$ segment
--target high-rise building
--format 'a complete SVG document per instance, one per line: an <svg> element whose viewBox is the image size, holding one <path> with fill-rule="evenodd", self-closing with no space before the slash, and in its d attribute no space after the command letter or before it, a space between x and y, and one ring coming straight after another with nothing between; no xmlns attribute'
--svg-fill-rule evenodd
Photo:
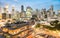
<svg viewBox="0 0 60 38"><path fill-rule="evenodd" d="M26 16L28 17L32 17L32 11L33 11L31 7L29 5L26 9Z"/></svg>
<svg viewBox="0 0 60 38"><path fill-rule="evenodd" d="M20 20L20 12L18 11L16 11L16 19L19 20Z"/></svg>
<svg viewBox="0 0 60 38"><path fill-rule="evenodd" d="M36 14L39 19L41 18L41 14L39 9L36 9Z"/></svg>
<svg viewBox="0 0 60 38"><path fill-rule="evenodd" d="M12 16L11 15L12 19L15 19L15 6L13 4L12 8L12 12L11 10Z"/></svg>
<svg viewBox="0 0 60 38"><path fill-rule="evenodd" d="M0 19L2 19L2 7L0 7Z"/></svg>
<svg viewBox="0 0 60 38"><path fill-rule="evenodd" d="M11 19L11 15L12 15L10 11L8 11L7 16L8 19Z"/></svg>
<svg viewBox="0 0 60 38"><path fill-rule="evenodd" d="M43 19L47 18L47 15L46 8L45 8L41 10L41 14Z"/></svg>
<svg viewBox="0 0 60 38"><path fill-rule="evenodd" d="M24 18L26 17L26 14L24 10L24 6L22 5L21 4L21 9L20 16L19 16L21 21L25 19Z"/></svg>
<svg viewBox="0 0 60 38"><path fill-rule="evenodd" d="M11 18L11 14L9 14L9 18Z"/></svg>
<svg viewBox="0 0 60 38"><path fill-rule="evenodd" d="M0 14L2 10L0 6Z"/></svg>
<svg viewBox="0 0 60 38"><path fill-rule="evenodd" d="M53 10L53 5L51 5L50 8L50 10L54 11Z"/></svg>
<svg viewBox="0 0 60 38"><path fill-rule="evenodd" d="M7 19L8 18L8 14L7 14L9 10L8 11L9 5L7 3L3 9L2 18L3 19Z"/></svg>
<svg viewBox="0 0 60 38"><path fill-rule="evenodd" d="M21 6L21 12L25 11L24 10L24 6L22 4Z"/></svg>
<svg viewBox="0 0 60 38"><path fill-rule="evenodd" d="M54 15L53 5L51 5L50 8L50 13L51 19Z"/></svg>
<svg viewBox="0 0 60 38"><path fill-rule="evenodd" d="M9 6L7 3L4 8L4 13L7 13Z"/></svg>
<svg viewBox="0 0 60 38"><path fill-rule="evenodd" d="M58 19L60 22L60 10L56 11L58 12Z"/></svg>
<svg viewBox="0 0 60 38"><path fill-rule="evenodd" d="M37 8L36 11L35 9L37 16L39 12L39 11Z"/></svg>
<svg viewBox="0 0 60 38"><path fill-rule="evenodd" d="M25 16L24 6L22 5L21 4L21 9L20 16L23 17Z"/></svg>
<svg viewBox="0 0 60 38"><path fill-rule="evenodd" d="M6 19L6 13L2 13L2 19Z"/></svg>
<svg viewBox="0 0 60 38"><path fill-rule="evenodd" d="M15 6L13 4L12 9L12 11L15 11Z"/></svg>

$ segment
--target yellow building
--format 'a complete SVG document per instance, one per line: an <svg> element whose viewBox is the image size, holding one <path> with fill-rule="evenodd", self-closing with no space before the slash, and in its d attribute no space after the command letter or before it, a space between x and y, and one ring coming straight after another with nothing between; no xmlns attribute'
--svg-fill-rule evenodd
<svg viewBox="0 0 60 38"><path fill-rule="evenodd" d="M0 19L2 19L2 14L3 10L1 6L0 8Z"/></svg>
<svg viewBox="0 0 60 38"><path fill-rule="evenodd" d="M0 19L2 19L2 14L0 12Z"/></svg>

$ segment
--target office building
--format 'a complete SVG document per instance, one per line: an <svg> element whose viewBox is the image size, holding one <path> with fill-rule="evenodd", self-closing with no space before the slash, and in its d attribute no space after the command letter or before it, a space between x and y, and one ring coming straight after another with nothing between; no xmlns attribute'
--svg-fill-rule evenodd
<svg viewBox="0 0 60 38"><path fill-rule="evenodd" d="M33 11L31 7L29 5L26 9L26 17L27 17L31 18L32 16L32 11Z"/></svg>
<svg viewBox="0 0 60 38"><path fill-rule="evenodd" d="M24 7L25 6L21 5L21 12L24 12Z"/></svg>

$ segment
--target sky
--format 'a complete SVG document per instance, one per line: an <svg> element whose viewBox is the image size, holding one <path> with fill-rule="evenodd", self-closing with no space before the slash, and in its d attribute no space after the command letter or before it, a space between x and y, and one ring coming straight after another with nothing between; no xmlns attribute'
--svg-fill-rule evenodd
<svg viewBox="0 0 60 38"><path fill-rule="evenodd" d="M20 10L22 4L23 5L24 5L25 10L27 6L29 6L33 8L34 9L40 9L41 11L42 8L46 8L48 10L52 4L54 7L55 12L56 10L60 10L60 0L0 0L0 6L4 6L5 4L9 4L9 6L10 10L13 4L16 8L16 10Z"/></svg>

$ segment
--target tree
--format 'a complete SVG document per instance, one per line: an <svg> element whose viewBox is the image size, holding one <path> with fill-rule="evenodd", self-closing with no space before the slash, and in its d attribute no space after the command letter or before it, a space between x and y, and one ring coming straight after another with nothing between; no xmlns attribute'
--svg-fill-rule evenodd
<svg viewBox="0 0 60 38"><path fill-rule="evenodd" d="M53 28L59 30L60 30L60 24L57 23L60 21L56 20L54 22L53 20L50 24L54 26Z"/></svg>
<svg viewBox="0 0 60 38"><path fill-rule="evenodd" d="M54 26L58 24L59 21L57 20L53 21L51 21L50 24Z"/></svg>
<svg viewBox="0 0 60 38"><path fill-rule="evenodd" d="M34 27L39 28L40 28L40 23L39 23Z"/></svg>

